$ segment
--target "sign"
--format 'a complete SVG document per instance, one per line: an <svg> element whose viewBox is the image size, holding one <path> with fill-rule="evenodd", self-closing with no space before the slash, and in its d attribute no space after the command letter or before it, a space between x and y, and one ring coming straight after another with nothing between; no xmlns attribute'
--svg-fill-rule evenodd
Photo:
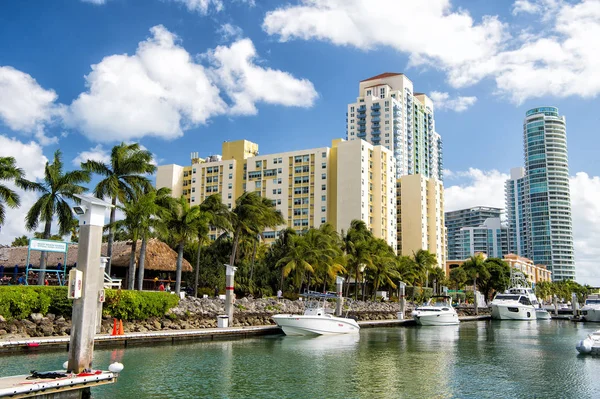
<svg viewBox="0 0 600 399"><path fill-rule="evenodd" d="M47 240L35 239L31 239L29 245L29 250L34 250L50 252L60 252L65 253L67 250L67 243L63 242Z"/></svg>
<svg viewBox="0 0 600 399"><path fill-rule="evenodd" d="M77 299L81 298L82 294L83 282L83 275L82 271L76 269L72 269L69 273L68 296L69 299Z"/></svg>

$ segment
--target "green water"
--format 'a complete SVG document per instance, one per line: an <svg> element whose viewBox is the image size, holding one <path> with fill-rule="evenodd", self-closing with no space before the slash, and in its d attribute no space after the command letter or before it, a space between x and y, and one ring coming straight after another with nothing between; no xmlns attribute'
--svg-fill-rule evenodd
<svg viewBox="0 0 600 399"><path fill-rule="evenodd" d="M600 326L566 321L542 321L532 322L464 322L457 327L414 327L362 329L360 335L307 338L276 336L230 341L221 341L96 351L95 363L98 368L118 359L126 366L117 384L93 389L94 399L124 398L446 398L600 398L600 358L578 356L575 347L577 341ZM0 356L0 375L24 374L33 369L59 369L66 358L66 353L53 353Z"/></svg>

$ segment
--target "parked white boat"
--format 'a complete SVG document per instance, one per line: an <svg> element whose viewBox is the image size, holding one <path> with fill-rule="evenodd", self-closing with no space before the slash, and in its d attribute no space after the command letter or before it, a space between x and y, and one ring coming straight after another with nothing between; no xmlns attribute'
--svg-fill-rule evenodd
<svg viewBox="0 0 600 399"><path fill-rule="evenodd" d="M600 354L600 329L588 335L585 339L578 342L576 348L579 353L586 354Z"/></svg>
<svg viewBox="0 0 600 399"><path fill-rule="evenodd" d="M309 335L322 335L339 334L358 333L360 328L356 320L345 317L338 317L333 315L333 309L326 308L328 298L335 298L335 296L326 294L308 294L304 315L284 314L275 315L271 317L275 322L283 331L287 335L298 335L302 336Z"/></svg>
<svg viewBox="0 0 600 399"><path fill-rule="evenodd" d="M549 320L551 319L551 315L546 309L539 307L537 308L536 309L536 319L539 320Z"/></svg>
<svg viewBox="0 0 600 399"><path fill-rule="evenodd" d="M451 304L451 297L447 296L435 297L430 300L427 305L417 307L411 314L413 318L419 325L430 326L456 325L460 322L456 311ZM434 303L431 301L436 298L443 298L444 302Z"/></svg>
<svg viewBox="0 0 600 399"><path fill-rule="evenodd" d="M524 275L520 272L514 271L511 276L511 286L503 293L498 293L494 298L490 305L492 318L502 320L536 320L540 315L540 319L546 319L551 317L545 309L539 307L539 303L532 289L529 285Z"/></svg>
<svg viewBox="0 0 600 399"><path fill-rule="evenodd" d="M581 309L581 318L586 321L593 322L600 322L600 295L590 295L586 300L584 305Z"/></svg>

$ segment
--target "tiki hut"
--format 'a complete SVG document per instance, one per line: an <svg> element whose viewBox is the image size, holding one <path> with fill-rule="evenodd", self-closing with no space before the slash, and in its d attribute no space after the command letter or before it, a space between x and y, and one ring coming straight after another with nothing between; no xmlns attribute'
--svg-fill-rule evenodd
<svg viewBox="0 0 600 399"><path fill-rule="evenodd" d="M149 289L153 288L153 279L158 276L160 280L174 281L176 268L177 253L166 244L158 239L150 239L147 244L145 261L144 286ZM123 279L123 287L127 287L127 277L132 241L122 241L113 243L113 253L111 275ZM28 247L1 247L0 252L0 265L4 265L5 274L11 275L16 264L19 268L19 272L24 272L26 267ZM59 263L63 266L65 265L64 254L60 253L47 253L47 270L56 270ZM77 263L78 244L69 244L66 263L67 267L71 267ZM39 268L40 258L38 251L32 251L29 263L35 268ZM183 259L182 271L187 272L192 271L192 267L188 261ZM135 259L137 268L140 254L141 241L138 241ZM102 255L106 257L107 249L107 243L102 243Z"/></svg>

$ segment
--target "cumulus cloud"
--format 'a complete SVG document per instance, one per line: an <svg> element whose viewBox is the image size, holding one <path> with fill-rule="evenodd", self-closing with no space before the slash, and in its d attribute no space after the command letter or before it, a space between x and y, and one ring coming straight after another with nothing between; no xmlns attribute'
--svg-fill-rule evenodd
<svg viewBox="0 0 600 399"><path fill-rule="evenodd" d="M305 79L296 79L290 73L257 66L254 61L257 57L256 50L250 38L237 41L230 46L220 46L205 55L214 66L212 71L217 78L219 85L223 88L234 103L230 111L234 114L257 114L255 103L260 102L288 106L311 107L318 96L312 83Z"/></svg>
<svg viewBox="0 0 600 399"><path fill-rule="evenodd" d="M106 3L106 0L80 0L83 2L89 3L97 5L102 5Z"/></svg>
<svg viewBox="0 0 600 399"><path fill-rule="evenodd" d="M72 160L73 165L79 167L80 164L89 160L97 161L100 162L110 164L110 155L107 150L106 151L100 143L94 147L86 151L79 152L77 156Z"/></svg>
<svg viewBox="0 0 600 399"><path fill-rule="evenodd" d="M445 110L443 109L451 110L457 112L462 112L466 110L476 103L478 97L472 96L459 96L451 99L449 93L443 92L434 91L430 93L430 97L434 103L434 108L438 110Z"/></svg>
<svg viewBox="0 0 600 399"><path fill-rule="evenodd" d="M181 136L186 129L208 123L210 118L225 114L256 114L256 102L303 107L311 106L317 95L312 83L304 79L297 79L285 72L258 66L254 63L257 57L256 51L250 39L241 39L228 46L220 46L198 58L209 63L206 67L200 63L182 47L177 36L161 25L151 28L151 37L140 43L134 55L110 55L92 67L92 72L85 77L89 89L72 102L66 118L67 124L78 129L90 139L97 142L126 141L149 136L171 139ZM221 96L221 88L234 103L230 106Z"/></svg>
<svg viewBox="0 0 600 399"><path fill-rule="evenodd" d="M4 135L0 135L0 157L11 156L16 159L17 166L23 169L28 180L38 180L43 178L45 165L48 160L43 153L43 148L37 143L33 141L26 143L20 141L14 138L10 138ZM1 227L0 244L10 244L15 237L30 233L25 228L24 218L26 213L37 200L37 194L32 192L25 192L11 184L3 182L8 186L15 190L20 196L21 202L21 207L17 209L6 208L6 223Z"/></svg>
<svg viewBox="0 0 600 399"><path fill-rule="evenodd" d="M529 99L548 96L563 97L571 96L594 97L600 93L600 75L596 73L600 66L600 22L600 0L583 0L573 3L558 0L516 1L513 6L514 14L527 13L547 23L539 32L522 32L515 37L509 25L501 22L497 16L485 16L476 22L465 9L453 7L450 0L433 0L425 2L416 2L408 0L380 0L374 8L371 0L302 0L299 5L282 6L267 13L263 22L263 28L269 35L277 35L282 42L294 39L328 41L336 45L351 46L366 50L386 46L409 55L410 66L424 66L438 68L446 72L448 83L456 88L472 85L486 78L495 79L498 94L509 98L517 104ZM421 29L424 25L435 29Z"/></svg>
<svg viewBox="0 0 600 399"><path fill-rule="evenodd" d="M596 262L600 257L600 248L597 244L600 240L600 204L598 200L600 196L600 176L590 176L584 172L579 172L570 178L570 186L576 269L576 277L578 282L595 286L600 286L600 273ZM445 210L449 211L477 206L490 206L504 208L504 183L509 178L508 174L501 173L495 170L487 171L472 168L467 171L457 171L445 173L447 177L445 192ZM460 179L462 183L451 185L451 182Z"/></svg>
<svg viewBox="0 0 600 399"><path fill-rule="evenodd" d="M0 120L13 130L34 135L43 146L57 142L57 138L45 136L44 127L63 115L64 106L56 102L58 95L52 90L45 89L39 85L35 79L28 74L8 66L0 66Z"/></svg>

